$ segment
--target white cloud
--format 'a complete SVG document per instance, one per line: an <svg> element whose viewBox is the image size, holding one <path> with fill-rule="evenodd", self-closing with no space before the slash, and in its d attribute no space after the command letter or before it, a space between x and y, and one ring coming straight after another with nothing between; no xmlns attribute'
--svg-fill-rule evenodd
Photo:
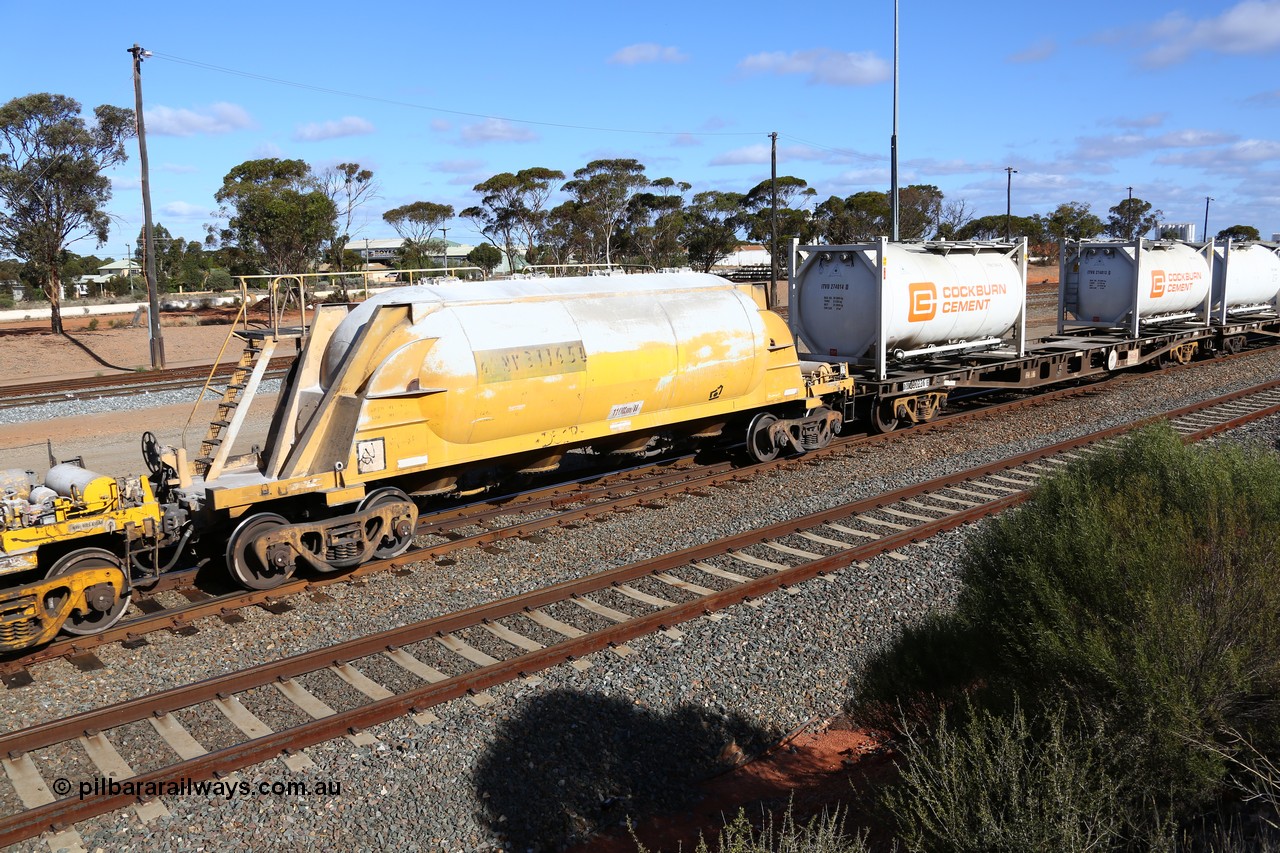
<svg viewBox="0 0 1280 853"><path fill-rule="evenodd" d="M365 119L355 116L346 116L340 119L306 124L298 126L295 130L293 138L300 141L322 141L339 138L373 133L375 129L373 125Z"/></svg>
<svg viewBox="0 0 1280 853"><path fill-rule="evenodd" d="M671 46L663 46L656 43L647 42L629 45L619 50L609 57L608 62L614 64L631 65L657 63L679 63L687 61L688 56L675 47Z"/></svg>
<svg viewBox="0 0 1280 853"><path fill-rule="evenodd" d="M254 159L281 158L284 153L280 146L271 141L264 141L253 148L251 154Z"/></svg>
<svg viewBox="0 0 1280 853"><path fill-rule="evenodd" d="M1180 12L1172 13L1150 28L1149 35L1155 46L1142 55L1143 63L1155 68L1183 61L1195 52L1204 51L1235 55L1268 53L1280 49L1280 0L1243 0L1216 17L1195 20Z"/></svg>
<svg viewBox="0 0 1280 853"><path fill-rule="evenodd" d="M1220 167L1227 170L1243 164L1254 164L1280 160L1280 142L1272 140L1254 139L1245 139L1226 146L1196 151L1180 152L1156 158L1157 163L1171 165L1185 165L1207 167Z"/></svg>
<svg viewBox="0 0 1280 853"><path fill-rule="evenodd" d="M452 124L448 120L437 118L431 121L429 126L432 131L442 133L452 131Z"/></svg>
<svg viewBox="0 0 1280 853"><path fill-rule="evenodd" d="M890 64L871 52L859 53L847 53L821 48L788 53L780 52L768 52L751 55L738 64L739 70L748 73L792 74L807 75L807 82L838 86L858 86L875 84L890 79L891 69Z"/></svg>
<svg viewBox="0 0 1280 853"><path fill-rule="evenodd" d="M1043 61L1053 56L1057 51L1057 45L1054 40L1046 38L1038 41L1021 51L1008 56L1006 61L1019 64Z"/></svg>
<svg viewBox="0 0 1280 853"><path fill-rule="evenodd" d="M1127 117L1119 117L1102 123L1128 129L1142 129L1156 127L1164 123L1167 117L1167 113L1160 112L1131 118Z"/></svg>
<svg viewBox="0 0 1280 853"><path fill-rule="evenodd" d="M771 157L770 144L760 143L726 151L712 158L708 164L715 166L769 164ZM825 151L806 146L791 145L778 147L778 158L781 170L783 161L793 160L830 162L846 162L855 158L845 153Z"/></svg>
<svg viewBox="0 0 1280 853"><path fill-rule="evenodd" d="M199 134L222 134L254 127L254 122L246 110L235 104L220 102L200 110L176 109L164 106L155 106L144 111L148 134L188 137Z"/></svg>
<svg viewBox="0 0 1280 853"><path fill-rule="evenodd" d="M1257 106L1280 106L1280 89L1255 94L1245 99L1246 103Z"/></svg>
<svg viewBox="0 0 1280 853"><path fill-rule="evenodd" d="M455 160L438 161L430 164L432 168L438 171L453 174L472 173L484 166L485 162L481 160L471 159L457 159Z"/></svg>
<svg viewBox="0 0 1280 853"><path fill-rule="evenodd" d="M478 144L488 142L530 142L538 139L537 134L525 127L517 126L505 120L493 118L488 118L476 124L464 126L460 132L460 139L467 144Z"/></svg>
<svg viewBox="0 0 1280 853"><path fill-rule="evenodd" d="M139 189L141 185L140 179L136 177L125 177L112 175L108 177L111 183L113 191L118 190L124 190Z"/></svg>
<svg viewBox="0 0 1280 853"><path fill-rule="evenodd" d="M1078 160L1102 160L1135 156L1160 149L1177 148L1198 148L1221 145L1236 140L1235 136L1215 131L1190 129L1167 132L1156 136L1132 133L1100 137L1081 137L1077 139L1077 148L1072 157Z"/></svg>
<svg viewBox="0 0 1280 853"><path fill-rule="evenodd" d="M160 211L163 215L178 218L188 218L201 217L208 214L207 207L190 203L183 201L176 201L161 206Z"/></svg>

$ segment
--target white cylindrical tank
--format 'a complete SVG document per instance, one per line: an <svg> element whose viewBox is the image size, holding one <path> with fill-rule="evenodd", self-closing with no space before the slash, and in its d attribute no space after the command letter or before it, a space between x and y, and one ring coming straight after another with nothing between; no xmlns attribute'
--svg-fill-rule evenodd
<svg viewBox="0 0 1280 853"><path fill-rule="evenodd" d="M997 251L956 244L946 252L923 245L885 243L883 271L876 267L877 246L869 245L815 249L792 281L789 308L791 328L817 355L862 358L877 342L881 321L876 312L877 294L883 285L882 309L885 325L885 350L911 350L935 345L997 337L1007 334L1024 310L1026 288L1019 264L1004 250Z"/></svg>
<svg viewBox="0 0 1280 853"><path fill-rule="evenodd" d="M374 297L351 311L334 332L327 347L320 378L322 388L331 384L378 305L410 305L410 320L391 329L370 353L363 393L372 399L395 393L409 381L427 395L433 388L449 391L431 399L441 408L428 427L449 443L464 444L563 429L601 420L627 425L633 416L718 400L728 402L751 392L762 383L770 346L790 346L791 340L769 335L760 308L745 289L716 276L694 273L526 280L402 288Z"/></svg>
<svg viewBox="0 0 1280 853"><path fill-rule="evenodd" d="M1203 255L1188 245L1168 242L1143 243L1140 252L1137 244L1081 244L1079 251L1079 285L1077 297L1077 319L1088 322L1121 325L1133 309L1136 291L1138 314L1143 319L1197 311L1205 301L1211 284L1209 263Z"/></svg>
<svg viewBox="0 0 1280 853"><path fill-rule="evenodd" d="M1273 306L1280 291L1280 255L1273 249L1257 244L1216 245L1214 249L1215 259L1213 274L1213 299L1214 313L1218 314L1224 306L1229 314L1234 309Z"/></svg>

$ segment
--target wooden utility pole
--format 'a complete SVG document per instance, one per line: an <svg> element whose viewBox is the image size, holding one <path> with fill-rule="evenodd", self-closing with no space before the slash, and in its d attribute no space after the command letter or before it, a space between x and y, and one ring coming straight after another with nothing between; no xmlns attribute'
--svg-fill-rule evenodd
<svg viewBox="0 0 1280 853"><path fill-rule="evenodd" d="M133 79L135 91L136 118L141 170L141 187L144 217L144 268L148 287L149 305L149 329L151 364L153 369L164 369L165 360L159 312L158 286L155 269L154 241L149 180L148 158L146 145L140 70L143 59L152 55L135 43L128 51L133 57Z"/></svg>
<svg viewBox="0 0 1280 853"><path fill-rule="evenodd" d="M778 270L777 207L777 132L772 132L770 136L771 140L771 209L770 286L768 307L772 308L778 305Z"/></svg>

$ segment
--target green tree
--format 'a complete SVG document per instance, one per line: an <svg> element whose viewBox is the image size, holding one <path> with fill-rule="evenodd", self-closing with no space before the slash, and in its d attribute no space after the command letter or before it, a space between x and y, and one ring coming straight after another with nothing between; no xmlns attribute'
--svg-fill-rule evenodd
<svg viewBox="0 0 1280 853"><path fill-rule="evenodd" d="M509 268L514 271L517 267L515 244L518 235L523 237L526 251L540 244L548 221L545 205L553 188L553 181L563 180L564 172L543 167L532 167L515 173L505 172L493 176L473 188L475 192L482 194L481 203L462 210L459 215L469 221L496 246L500 246L507 256Z"/></svg>
<svg viewBox="0 0 1280 853"><path fill-rule="evenodd" d="M432 240L432 235L454 216L454 207L422 200L384 212L383 218L405 241L400 253L403 268L424 268L431 254L445 251L444 241Z"/></svg>
<svg viewBox="0 0 1280 853"><path fill-rule="evenodd" d="M247 161L233 168L224 178L222 186L214 196L220 205L219 214L228 224L216 234L224 247L234 247L233 260L236 268L258 272L263 268L277 274L306 271L318 260L323 245L334 238L338 210L333 201L327 197L304 161L267 158Z"/></svg>
<svg viewBox="0 0 1280 853"><path fill-rule="evenodd" d="M31 263L51 304L51 328L56 334L63 331L61 315L62 261L66 246L91 236L99 247L107 241L110 221L104 207L111 197L111 185L103 170L127 159L124 142L135 134L134 112L105 104L94 109L94 122L89 126L81 115L81 104L68 96L42 93L15 98L0 107L0 249Z"/></svg>
<svg viewBox="0 0 1280 853"><path fill-rule="evenodd" d="M356 210L378 196L379 185L372 171L361 167L360 163L343 163L326 169L321 173L319 180L323 192L334 204L337 211L337 223L335 233L330 245L330 254L339 270L347 268L345 250L353 234L351 228Z"/></svg>
<svg viewBox="0 0 1280 853"><path fill-rule="evenodd" d="M649 191L636 193L630 200L622 229L620 249L625 253L639 258L645 264L657 268L675 265L683 251L679 244L680 232L684 222L684 193L691 188L690 184L663 177L650 182Z"/></svg>
<svg viewBox="0 0 1280 853"><path fill-rule="evenodd" d="M781 275L782 259L786 254L790 237L797 237L804 241L811 240L813 228L809 211L805 209L818 193L802 179L794 176L777 176L777 237L778 257L772 257L773 229L773 190L771 178L762 181L746 193L744 200L746 238L761 245L770 255L775 271Z"/></svg>
<svg viewBox="0 0 1280 853"><path fill-rule="evenodd" d="M1230 239L1234 241L1257 241L1261 239L1261 235L1256 227L1245 225L1234 225L1222 230L1217 233L1216 239L1221 240Z"/></svg>
<svg viewBox="0 0 1280 853"><path fill-rule="evenodd" d="M842 199L833 195L816 207L814 214L814 228L818 237L828 243L834 245L858 243L874 239L880 236L888 236L890 212L887 194L873 191L861 191Z"/></svg>
<svg viewBox="0 0 1280 853"><path fill-rule="evenodd" d="M709 272L714 265L734 251L740 239L739 234L742 227L744 194L716 191L706 191L695 195L685 220L684 238L691 264L704 272Z"/></svg>
<svg viewBox="0 0 1280 853"><path fill-rule="evenodd" d="M1050 235L1057 241L1084 240L1098 236L1104 232L1105 226L1097 216L1091 213L1088 203L1069 202L1060 205L1047 216L1047 226Z"/></svg>
<svg viewBox="0 0 1280 853"><path fill-rule="evenodd" d="M603 246L603 262L612 265L612 247L615 229L624 216L632 195L649 185L649 181L644 174L645 166L633 159L598 159L573 172L574 178L563 186L564 191L569 192L578 203L580 225L590 233L590 245L597 247Z"/></svg>
<svg viewBox="0 0 1280 853"><path fill-rule="evenodd" d="M495 268L501 263L503 256L502 252L496 247L487 243L482 243L471 250L466 257L467 261L472 265L482 269L486 277L490 276Z"/></svg>
<svg viewBox="0 0 1280 853"><path fill-rule="evenodd" d="M1152 209L1151 203L1136 197L1131 200L1127 197L1109 209L1105 232L1118 239L1131 241L1156 229L1163 215L1162 211Z"/></svg>

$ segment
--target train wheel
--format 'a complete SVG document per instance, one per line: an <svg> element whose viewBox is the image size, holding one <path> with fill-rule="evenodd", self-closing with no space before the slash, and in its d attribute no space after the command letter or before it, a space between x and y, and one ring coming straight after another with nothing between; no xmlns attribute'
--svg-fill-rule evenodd
<svg viewBox="0 0 1280 853"><path fill-rule="evenodd" d="M775 443L769 431L770 427L779 420L773 415L768 413L760 413L753 418L747 429L747 440L746 444L748 455L757 462L769 462L778 456L780 449Z"/></svg>
<svg viewBox="0 0 1280 853"><path fill-rule="evenodd" d="M132 595L128 592L118 598L110 584L101 584L85 589L85 597L89 605L88 612L73 611L62 626L62 630L69 634L81 636L99 633L115 625L123 617ZM70 552L55 562L47 574L48 578L71 575L87 569L112 568L119 570L128 578L121 561L111 552L98 548L86 548ZM45 603L53 611L63 606L63 599L59 598Z"/></svg>
<svg viewBox="0 0 1280 853"><path fill-rule="evenodd" d="M870 408L870 419L874 432L882 434L892 432L898 427L899 421L894 412L895 407L892 401L874 401Z"/></svg>
<svg viewBox="0 0 1280 853"><path fill-rule="evenodd" d="M412 523L402 524L394 529L380 531L381 520L373 520L366 525L366 536L380 535L380 540L373 553L374 559L389 559L405 552L412 545L414 537L414 527ZM383 487L370 492L360 503L359 512L393 502L412 502L411 498L402 490L392 487Z"/></svg>
<svg viewBox="0 0 1280 853"><path fill-rule="evenodd" d="M233 579L248 589L271 589L285 582L292 574L295 567L295 559L283 559L283 552L280 560L261 560L250 547L253 540L269 530L287 525L288 521L281 516L273 513L263 513L251 516L241 522L229 538L226 553L227 566Z"/></svg>

